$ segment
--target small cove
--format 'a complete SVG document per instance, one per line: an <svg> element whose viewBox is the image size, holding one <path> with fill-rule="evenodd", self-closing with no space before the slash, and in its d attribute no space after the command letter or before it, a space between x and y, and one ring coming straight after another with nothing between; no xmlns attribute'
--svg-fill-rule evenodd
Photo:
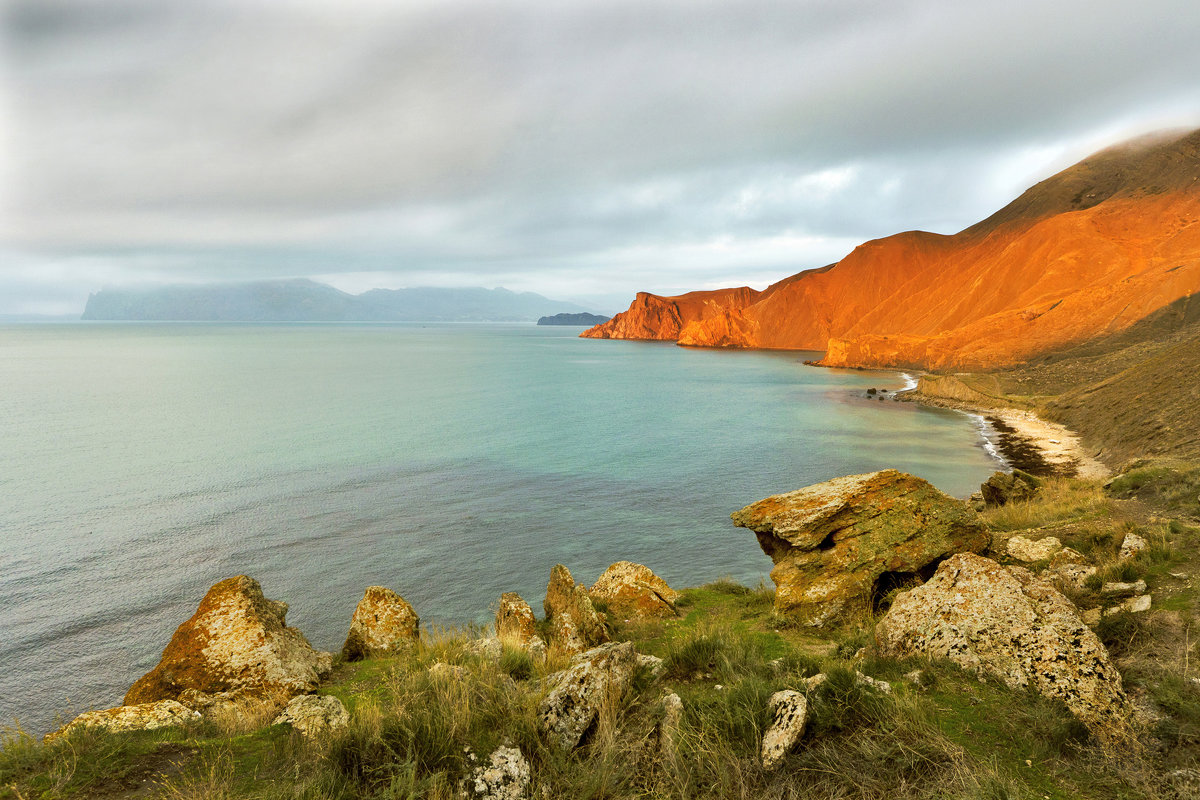
<svg viewBox="0 0 1200 800"><path fill-rule="evenodd" d="M215 581L244 572L260 580L268 596L290 604L289 620L318 647L337 650L364 586L379 583L398 590L414 604L426 625L485 623L499 593L515 589L539 609L549 569L561 561L588 584L609 564L621 558L646 563L673 585L688 586L726 576L751 585L765 578L771 565L748 532L732 527L728 513L760 498L844 474L894 467L920 475L951 494L966 496L996 467L975 420L961 413L865 397L867 387L903 388L902 374L813 369L801 363L813 354L690 350L664 343L578 340L576 329L520 325L300 325L75 324L0 326L0 518L4 526L0 559L0 718L39 733L52 726L54 714L118 704L128 684L154 664L171 634Z"/></svg>

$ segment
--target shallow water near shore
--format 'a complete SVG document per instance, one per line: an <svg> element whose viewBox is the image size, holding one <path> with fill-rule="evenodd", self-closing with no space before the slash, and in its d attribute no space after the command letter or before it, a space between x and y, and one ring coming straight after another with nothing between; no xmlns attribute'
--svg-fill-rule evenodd
<svg viewBox="0 0 1200 800"><path fill-rule="evenodd" d="M897 373L823 370L801 364L813 354L692 350L667 344L578 339L578 329L509 325L307 325L57 324L0 326L0 721L40 733L52 727L55 715L117 705L131 682L155 664L170 636L215 581L244 572L258 579L269 597L289 603L289 618L318 648L340 649L353 608L367 584L389 585L411 601L426 625L486 623L500 593L517 590L538 610L551 566L561 562L588 584L617 559L644 562L676 587L728 576L753 586L771 569L750 532L732 527L728 513L760 498L844 474L894 467L925 477L951 495L968 495L994 468L975 419L961 413L865 397L867 387L902 388L906 379Z"/></svg>

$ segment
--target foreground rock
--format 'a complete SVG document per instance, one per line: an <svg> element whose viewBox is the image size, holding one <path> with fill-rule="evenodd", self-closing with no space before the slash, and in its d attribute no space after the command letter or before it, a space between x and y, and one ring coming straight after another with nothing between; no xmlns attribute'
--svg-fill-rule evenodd
<svg viewBox="0 0 1200 800"><path fill-rule="evenodd" d="M507 746L500 746L491 754L487 763L476 766L473 770L465 792L466 797L478 800L518 800L526 796L531 778L530 765L519 749Z"/></svg>
<svg viewBox="0 0 1200 800"><path fill-rule="evenodd" d="M1126 713L1126 699L1119 674L1100 640L1081 620L1074 605L1048 583L1019 567L1006 568L993 561L970 553L946 559L927 583L898 596L875 630L881 654L899 657L916 655L949 660L977 673L994 675L1013 688L1029 687L1048 697L1060 698L1078 718L1099 734L1116 728Z"/></svg>
<svg viewBox="0 0 1200 800"><path fill-rule="evenodd" d="M731 515L735 524L754 531L762 548L776 565L770 575L776 585L775 610L813 626L823 625L858 604L864 604L911 579L929 577L939 560L959 551L980 552L988 543L988 533L967 504L948 496L920 478L891 469L879 472L843 477L759 501Z"/></svg>
<svg viewBox="0 0 1200 800"><path fill-rule="evenodd" d="M549 681L554 687L539 705L537 715L539 726L552 744L563 750L570 750L576 747L596 722L606 704L615 704L630 687L638 665L637 654L631 642L605 644L579 655L572 667L550 677Z"/></svg>
<svg viewBox="0 0 1200 800"><path fill-rule="evenodd" d="M761 745L761 758L764 771L772 771L778 768L786 756L795 746L803 734L807 720L807 700L802 693L791 690L784 690L775 693L768 699L773 721L764 734Z"/></svg>
<svg viewBox="0 0 1200 800"><path fill-rule="evenodd" d="M550 645L562 652L579 653L609 640L604 616L596 612L585 588L575 582L569 570L559 563L552 570L543 607L550 630Z"/></svg>
<svg viewBox="0 0 1200 800"><path fill-rule="evenodd" d="M393 590L380 586L370 586L366 590L353 615L349 632L343 648L343 656L352 661L372 656L393 654L409 647L419 639L419 619L412 606Z"/></svg>
<svg viewBox="0 0 1200 800"><path fill-rule="evenodd" d="M58 730L44 736L44 742L49 743L78 729L87 728L103 729L110 732L121 732L151 730L167 727L176 727L200 720L201 714L174 700L161 701L122 706L109 709L86 712Z"/></svg>
<svg viewBox="0 0 1200 800"><path fill-rule="evenodd" d="M1006 551L1011 558L1028 563L1049 560L1062 549L1063 545L1057 537L1049 536L1034 540L1018 535L1010 537L1006 545Z"/></svg>
<svg viewBox="0 0 1200 800"><path fill-rule="evenodd" d="M609 613L622 618L661 618L678 616L675 605L681 594L674 590L646 566L627 561L620 561L610 566L593 585L589 591L590 597L606 602Z"/></svg>
<svg viewBox="0 0 1200 800"><path fill-rule="evenodd" d="M495 620L496 638L505 644L528 650L533 654L544 655L546 647L544 642L538 634L536 619L532 609L520 595L514 592L508 592L501 596Z"/></svg>
<svg viewBox="0 0 1200 800"><path fill-rule="evenodd" d="M288 724L308 738L316 738L345 727L349 724L349 715L345 707L338 698L326 695L301 695L291 699L282 713L273 721L273 725Z"/></svg>
<svg viewBox="0 0 1200 800"><path fill-rule="evenodd" d="M1074 591L1083 590L1089 577L1097 572L1097 568L1089 563L1084 555L1069 547L1063 547L1050 561L1048 575L1059 587Z"/></svg>
<svg viewBox="0 0 1200 800"><path fill-rule="evenodd" d="M1010 503L1026 501L1033 498L1041 484L1039 479L1028 473L1015 468L1011 473L997 471L984 482L980 488L982 498L987 506L1001 506Z"/></svg>
<svg viewBox="0 0 1200 800"><path fill-rule="evenodd" d="M134 705L166 699L178 699L186 692L207 694L236 693L242 696L292 695L312 692L332 666L332 655L314 650L301 632L285 625L287 604L265 598L257 581L244 575L220 581L207 592L195 614L177 629L156 667L133 684L125 698L125 705Z"/></svg>

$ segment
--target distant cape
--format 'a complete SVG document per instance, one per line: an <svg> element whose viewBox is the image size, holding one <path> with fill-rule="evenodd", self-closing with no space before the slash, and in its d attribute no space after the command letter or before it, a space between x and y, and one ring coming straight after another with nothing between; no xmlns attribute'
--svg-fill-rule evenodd
<svg viewBox="0 0 1200 800"><path fill-rule="evenodd" d="M466 322L532 322L543 316L567 309L575 313L588 310L578 305L550 299L531 292L517 293L501 288L443 288L375 289L356 296L313 281L298 279L247 283L176 286L140 290L106 289L89 295L82 320L131 321L314 322L387 322L410 321Z"/></svg>
<svg viewBox="0 0 1200 800"><path fill-rule="evenodd" d="M559 313L552 316L544 316L538 319L537 324L541 326L594 326L608 321L611 317L583 312L584 313Z"/></svg>

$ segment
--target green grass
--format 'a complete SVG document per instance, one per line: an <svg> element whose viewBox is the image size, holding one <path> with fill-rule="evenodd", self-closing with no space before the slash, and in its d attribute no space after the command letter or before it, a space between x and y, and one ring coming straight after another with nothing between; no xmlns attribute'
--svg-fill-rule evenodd
<svg viewBox="0 0 1200 800"><path fill-rule="evenodd" d="M264 800L366 800L374 798L456 798L461 780L500 743L520 747L535 774L529 797L729 799L756 798L1053 798L1057 800L1118 800L1163 797L1166 769L1200 764L1200 688L1193 681L1191 626L1200 597L1174 570L1200 576L1200 528L1179 514L1161 514L1185 501L1192 480L1148 468L1103 488L1075 481L1049 480L1036 499L983 514L994 530L1056 535L1101 568L1078 598L1096 602L1103 581L1146 579L1155 592L1155 612L1105 616L1095 629L1121 667L1129 692L1148 697L1162 718L1120 753L1094 740L1062 704L935 661L884 658L874 649L874 613L866 609L836 630L816 631L774 616L770 587L745 587L726 580L683 591L677 620L610 621L613 636L665 660L659 677L642 667L625 697L608 707L579 750L561 754L539 734L536 713L549 675L567 664L563 657L546 664L510 647L491 663L468 646L479 630L437 630L408 654L339 664L321 691L342 699L352 714L347 730L314 743L281 726L241 733L206 722L183 730L119 735L83 731L51 746L11 731L0 748L0 799L121 797L150 784L167 800L260 798ZM758 760L762 733L770 723L768 698L784 688L805 691L811 714L802 744L775 773L764 773ZM678 692L685 708L674 754L659 753L655 746L662 696ZM1116 560L1121 541L1131 530L1145 537L1151 547L1131 560ZM431 678L429 668L440 661L465 669L465 677ZM856 671L891 682L893 693L884 694L857 682ZM804 680L822 671L826 683L808 692ZM916 668L922 673L917 685L903 677Z"/></svg>

